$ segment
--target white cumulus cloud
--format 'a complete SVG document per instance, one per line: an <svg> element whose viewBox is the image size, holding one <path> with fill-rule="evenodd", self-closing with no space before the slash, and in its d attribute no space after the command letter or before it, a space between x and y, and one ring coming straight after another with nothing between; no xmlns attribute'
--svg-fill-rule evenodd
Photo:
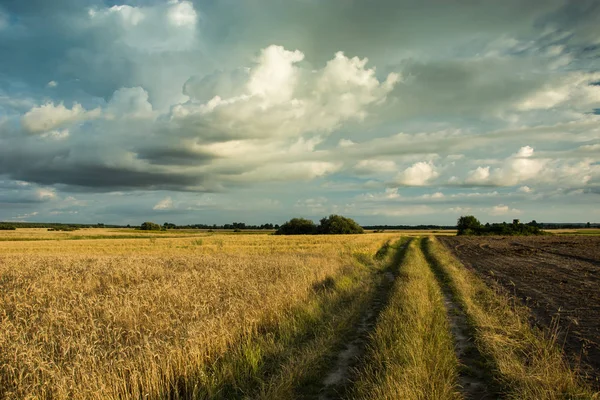
<svg viewBox="0 0 600 400"><path fill-rule="evenodd" d="M299 73L298 68L294 65L304 59L304 54L297 50L293 51L289 51L280 46L273 45L262 50L259 58L257 67L252 70L247 86L248 92L250 96L255 96L264 101L263 107L267 107L289 101L291 100L297 85L298 77Z"/></svg>
<svg viewBox="0 0 600 400"><path fill-rule="evenodd" d="M439 175L435 167L432 162L417 162L400 173L398 177L398 182L404 185L411 186L423 186L429 183Z"/></svg>
<svg viewBox="0 0 600 400"><path fill-rule="evenodd" d="M115 5L110 7L90 9L88 14L91 25L100 29L110 30L110 34L118 36L117 43L122 44L135 51L156 52L189 50L194 46L198 15L192 3L188 1L171 1L149 6Z"/></svg>
<svg viewBox="0 0 600 400"><path fill-rule="evenodd" d="M486 183L490 176L490 167L488 166L486 167L479 167L474 170L470 171L467 176L466 183L478 184L482 184Z"/></svg>
<svg viewBox="0 0 600 400"><path fill-rule="evenodd" d="M519 192L524 193L530 193L534 190L528 186L521 186L518 190Z"/></svg>
<svg viewBox="0 0 600 400"><path fill-rule="evenodd" d="M22 116L21 121L22 126L30 133L39 133L55 129L64 125L80 121L96 118L100 116L101 110L98 108L88 111L84 109L82 105L78 103L74 103L71 109L68 108L62 103L55 105L52 101L38 107L34 107Z"/></svg>
<svg viewBox="0 0 600 400"><path fill-rule="evenodd" d="M289 51L280 46L272 45L262 50L255 66L248 71L246 81L237 92L227 89L229 85L219 83L221 78L220 73L212 77L215 83L203 82L201 87L222 88L234 96L228 97L217 94L207 102L191 101L173 106L170 118L193 132L201 125L202 129L196 132L200 136L218 132L220 137L243 138L294 137L310 132L328 133L338 128L343 122L363 119L367 116L369 107L384 101L398 79L397 74L389 74L383 83L375 77L375 70L366 68L367 59L349 58L339 51L321 70L309 71L295 65L305 57L299 50ZM188 93L195 94L193 82L187 82ZM232 79L230 73L224 73L225 83ZM245 74L241 73L234 78L241 83Z"/></svg>
<svg viewBox="0 0 600 400"><path fill-rule="evenodd" d="M119 116L131 118L143 118L152 115L153 110L149 100L148 92L140 87L134 87L132 88L122 88L115 91L105 110L106 116L108 119L119 117Z"/></svg>

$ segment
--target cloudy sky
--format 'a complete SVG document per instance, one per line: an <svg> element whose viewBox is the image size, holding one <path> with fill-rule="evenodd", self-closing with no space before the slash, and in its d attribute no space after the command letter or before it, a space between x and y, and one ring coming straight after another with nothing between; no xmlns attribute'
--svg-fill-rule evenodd
<svg viewBox="0 0 600 400"><path fill-rule="evenodd" d="M473 214L485 221L521 220L600 222L600 4L596 1L344 0L0 0L0 220L138 224L146 220L177 223L282 222L294 216L317 218L336 212L354 218L362 224L453 224L460 215Z"/></svg>

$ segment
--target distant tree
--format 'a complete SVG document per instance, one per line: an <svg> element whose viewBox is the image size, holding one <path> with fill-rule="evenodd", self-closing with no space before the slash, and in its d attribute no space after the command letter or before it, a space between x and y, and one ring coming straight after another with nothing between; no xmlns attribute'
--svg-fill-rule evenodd
<svg viewBox="0 0 600 400"><path fill-rule="evenodd" d="M141 224L140 229L141 230L155 231L159 231L162 229L161 226L153 222L145 222Z"/></svg>
<svg viewBox="0 0 600 400"><path fill-rule="evenodd" d="M12 225L4 224L0 224L0 230L16 230L16 227Z"/></svg>
<svg viewBox="0 0 600 400"><path fill-rule="evenodd" d="M321 218L319 226L315 225L313 221L302 218L294 218L277 228L277 224L275 227L277 229L276 234L281 235L321 234L359 234L364 232L363 228L353 220L349 218L337 215L330 215L329 217Z"/></svg>
<svg viewBox="0 0 600 400"><path fill-rule="evenodd" d="M479 220L470 214L469 216L462 216L458 219L457 224L457 231L458 229L457 235L468 235L477 234L481 228L481 224Z"/></svg>
<svg viewBox="0 0 600 400"><path fill-rule="evenodd" d="M177 226L175 224L166 222L163 224L163 228L166 230L167 229L175 229Z"/></svg>
<svg viewBox="0 0 600 400"><path fill-rule="evenodd" d="M592 223L588 222L587 221L586 228L591 228L591 224Z"/></svg>
<svg viewBox="0 0 600 400"><path fill-rule="evenodd" d="M298 235L317 234L317 227L312 220L301 218L294 218L279 227L275 234L280 235Z"/></svg>
<svg viewBox="0 0 600 400"><path fill-rule="evenodd" d="M364 231L362 227L352 219L338 215L331 215L327 217L320 220L320 225L318 228L318 233L325 234L362 234Z"/></svg>

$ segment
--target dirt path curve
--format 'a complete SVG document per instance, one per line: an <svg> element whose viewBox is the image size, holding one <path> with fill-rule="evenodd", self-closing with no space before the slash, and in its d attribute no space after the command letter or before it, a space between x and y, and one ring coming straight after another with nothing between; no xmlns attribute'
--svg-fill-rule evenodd
<svg viewBox="0 0 600 400"><path fill-rule="evenodd" d="M401 260L403 257L408 244L405 243L395 249L394 259L390 267L382 271L377 283L375 294L361 317L360 321L355 330L348 338L342 350L338 352L335 363L325 376L322 382L322 388L319 394L318 400L334 400L346 398L346 394L351 383L352 374L364 353L370 334L375 327L377 318L388 302L390 292L396 277Z"/></svg>
<svg viewBox="0 0 600 400"><path fill-rule="evenodd" d="M440 285L444 298L444 303L446 308L451 331L454 339L455 347L455 351L460 364L459 377L459 381L464 398L473 400L496 399L497 395L490 387L489 380L485 359L481 354L474 343L472 327L469 325L467 317L461 306L457 301L448 283L447 278L435 259L431 255L426 247L426 241L421 239L421 249L429 265Z"/></svg>

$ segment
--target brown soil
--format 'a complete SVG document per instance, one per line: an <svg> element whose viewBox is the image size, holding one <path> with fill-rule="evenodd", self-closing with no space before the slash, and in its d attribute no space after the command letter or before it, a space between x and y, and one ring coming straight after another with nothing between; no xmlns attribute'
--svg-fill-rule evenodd
<svg viewBox="0 0 600 400"><path fill-rule="evenodd" d="M487 282L493 284L498 283L510 293L516 295L531 309L535 322L544 327L551 327L557 322L566 353L573 364L580 365L584 374L596 387L600 386L600 237L584 236L531 236L529 237L442 237L438 238L467 266L472 269Z"/></svg>

